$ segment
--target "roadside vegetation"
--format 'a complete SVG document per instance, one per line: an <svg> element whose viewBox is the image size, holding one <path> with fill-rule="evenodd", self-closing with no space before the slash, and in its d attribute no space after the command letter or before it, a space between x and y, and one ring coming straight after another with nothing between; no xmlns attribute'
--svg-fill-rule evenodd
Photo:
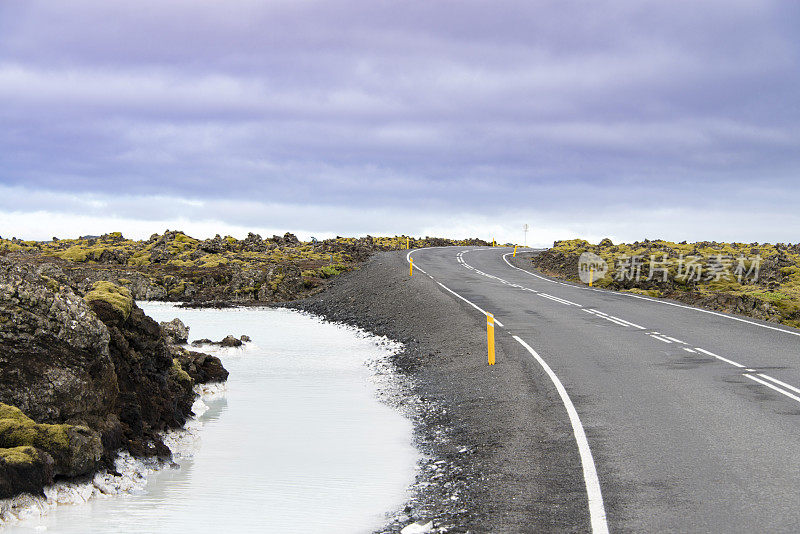
<svg viewBox="0 0 800 534"><path fill-rule="evenodd" d="M607 238L595 246L582 239L556 241L553 247L533 257L533 265L546 273L579 282L579 259L584 252L594 253L608 264L608 272L594 281L594 286L658 297L665 297L726 312L737 313L800 328L800 244L719 243L715 242L675 243L661 240L636 242L629 244L614 244Z"/></svg>
<svg viewBox="0 0 800 534"><path fill-rule="evenodd" d="M168 231L140 241L125 238L120 232L70 239L58 239L42 242L0 238L0 254L11 256L20 261L54 262L78 278L86 278L88 290L104 290L102 286L93 287L94 282L107 281L129 290L133 299L208 302L276 302L290 300L318 291L332 278L355 268L375 252L428 246L486 244L478 239L454 240L427 237L423 239L404 236L351 238L345 237L302 243L291 233L266 239L252 233L242 240L229 236L200 240L179 231Z"/></svg>

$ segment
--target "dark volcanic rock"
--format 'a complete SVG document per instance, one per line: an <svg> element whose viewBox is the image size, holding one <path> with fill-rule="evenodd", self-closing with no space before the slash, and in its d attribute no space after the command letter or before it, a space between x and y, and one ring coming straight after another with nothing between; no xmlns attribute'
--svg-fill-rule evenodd
<svg viewBox="0 0 800 534"><path fill-rule="evenodd" d="M181 367L192 379L196 383L208 383L225 381L228 376L228 372L222 365L220 359L214 356L203 353L188 350L181 347L173 346L171 349L173 358L177 359Z"/></svg>
<svg viewBox="0 0 800 534"><path fill-rule="evenodd" d="M242 346L243 342L239 339L231 335L229 335L219 342L219 345L226 347L238 347Z"/></svg>
<svg viewBox="0 0 800 534"><path fill-rule="evenodd" d="M26 266L17 265L0 258L0 401L19 408L30 417L41 423L56 423L79 419L101 420L106 417L110 406L114 405L118 391L117 378L109 350L110 335L108 330L83 299L68 288Z"/></svg>
<svg viewBox="0 0 800 534"><path fill-rule="evenodd" d="M168 342L174 344L183 344L188 341L189 329L180 319L176 318L168 322L161 322L160 325Z"/></svg>
<svg viewBox="0 0 800 534"><path fill-rule="evenodd" d="M24 492L36 494L41 492L43 487L52 483L54 475L54 460L50 455L32 446L23 446L11 448L0 448L0 499L11 497L19 493Z"/></svg>
<svg viewBox="0 0 800 534"><path fill-rule="evenodd" d="M0 481L0 494L8 496L23 491L37 491L55 475L72 476L92 473L103 463L109 465L118 450L126 450L135 455L169 456L170 452L159 437L159 432L183 425L190 414L194 397L192 377L182 368L183 360L174 359L161 327L136 306L128 290L106 281L95 282L84 296L79 295L53 266L14 263L0 256L0 404ZM226 379L227 374L218 359L194 353L187 359L198 381Z"/></svg>

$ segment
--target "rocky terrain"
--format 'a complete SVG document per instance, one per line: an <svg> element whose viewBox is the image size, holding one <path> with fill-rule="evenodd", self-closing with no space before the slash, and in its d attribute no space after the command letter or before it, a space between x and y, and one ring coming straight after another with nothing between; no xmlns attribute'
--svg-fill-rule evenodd
<svg viewBox="0 0 800 534"><path fill-rule="evenodd" d="M74 272L49 262L22 262L0 256L0 499L22 492L37 493L56 479L87 476L100 469L113 469L113 458L122 450L135 456L169 457L170 452L161 439L160 432L182 426L191 414L195 383L226 380L227 373L217 358L171 345L161 326L141 312L128 289L103 280L93 282L76 276Z"/></svg>
<svg viewBox="0 0 800 534"><path fill-rule="evenodd" d="M21 262L38 264L49 263L56 265L86 291L96 281L110 281L129 290L134 299L189 302L197 304L216 305L231 303L249 304L283 302L312 294L324 287L330 278L355 268L375 252L402 248L462 244L486 245L485 241L470 239L457 241L437 238L416 239L403 236L378 238L339 238L303 243L290 233L266 239L251 233L242 241L229 236L202 240L193 238L179 231L167 231L162 234L154 234L147 241L126 240L118 231L100 236L39 242L0 238L0 254Z"/></svg>
<svg viewBox="0 0 800 534"><path fill-rule="evenodd" d="M692 243L675 243L659 240L616 245L608 238L595 245L583 240L556 241L552 248L532 255L531 260L533 266L544 273L579 282L579 257L585 252L594 253L608 263L608 272L594 281L595 286L609 289L632 292L654 297L663 297L710 309L743 315L800 328L800 244L757 244L704 242Z"/></svg>

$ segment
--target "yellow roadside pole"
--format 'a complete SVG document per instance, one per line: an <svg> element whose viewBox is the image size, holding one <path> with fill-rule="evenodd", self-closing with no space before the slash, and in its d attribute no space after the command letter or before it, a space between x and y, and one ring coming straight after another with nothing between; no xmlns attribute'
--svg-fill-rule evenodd
<svg viewBox="0 0 800 534"><path fill-rule="evenodd" d="M407 237L406 249L409 249L410 247L410 239Z"/></svg>
<svg viewBox="0 0 800 534"><path fill-rule="evenodd" d="M494 319L493 314L487 312L487 333L488 355L488 365L495 365L495 350L494 327Z"/></svg>
<svg viewBox="0 0 800 534"><path fill-rule="evenodd" d="M512 257L515 257L516 255L518 245L515 245L514 247L514 251Z"/></svg>
<svg viewBox="0 0 800 534"><path fill-rule="evenodd" d="M493 237L492 247L495 247L496 246L496 242L494 238Z"/></svg>
<svg viewBox="0 0 800 534"><path fill-rule="evenodd" d="M589 287L592 287L593 285L593 269L594 268L590 267L590 274Z"/></svg>
<svg viewBox="0 0 800 534"><path fill-rule="evenodd" d="M413 274L413 258L410 258L409 265L409 276L412 276Z"/></svg>

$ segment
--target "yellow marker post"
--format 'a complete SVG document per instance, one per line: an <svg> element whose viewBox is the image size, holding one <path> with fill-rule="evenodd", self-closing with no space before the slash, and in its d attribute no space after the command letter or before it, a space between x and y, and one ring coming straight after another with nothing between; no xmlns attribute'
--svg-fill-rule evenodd
<svg viewBox="0 0 800 534"><path fill-rule="evenodd" d="M413 274L413 258L410 258L409 265L409 276L412 276Z"/></svg>
<svg viewBox="0 0 800 534"><path fill-rule="evenodd" d="M495 365L495 347L494 324L494 319L493 314L487 312L487 333L488 355L488 365Z"/></svg>
<svg viewBox="0 0 800 534"><path fill-rule="evenodd" d="M406 248L409 249L410 247L410 240L407 236L407 244Z"/></svg>
<svg viewBox="0 0 800 534"><path fill-rule="evenodd" d="M594 268L590 267L590 274L589 287L592 287L593 285L593 269Z"/></svg>
<svg viewBox="0 0 800 534"><path fill-rule="evenodd" d="M516 255L518 245L515 245L514 250L514 252L512 256L513 257L517 256Z"/></svg>

